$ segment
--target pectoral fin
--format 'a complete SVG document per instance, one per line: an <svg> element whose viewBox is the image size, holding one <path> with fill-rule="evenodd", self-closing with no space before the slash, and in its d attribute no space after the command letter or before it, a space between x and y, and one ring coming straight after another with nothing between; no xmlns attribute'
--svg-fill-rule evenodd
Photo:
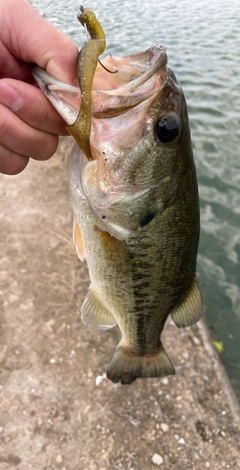
<svg viewBox="0 0 240 470"><path fill-rule="evenodd" d="M88 325L103 329L108 329L113 327L116 325L116 321L112 315L101 302L93 288L90 288L88 293L85 299L81 309L81 316L82 322Z"/></svg>
<svg viewBox="0 0 240 470"><path fill-rule="evenodd" d="M172 319L178 328L189 326L196 323L200 319L201 315L202 306L201 297L196 279L195 278L189 291L187 295L181 303L176 308L172 310L171 315Z"/></svg>
<svg viewBox="0 0 240 470"><path fill-rule="evenodd" d="M84 261L85 257L85 253L83 241L81 232L78 224L77 223L75 218L74 217L73 224L73 242L76 248L76 251L78 256L81 261Z"/></svg>

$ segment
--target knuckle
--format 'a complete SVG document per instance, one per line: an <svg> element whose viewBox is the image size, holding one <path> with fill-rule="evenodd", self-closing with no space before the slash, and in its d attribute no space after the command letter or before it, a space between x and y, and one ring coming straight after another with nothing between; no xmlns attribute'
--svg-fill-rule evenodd
<svg viewBox="0 0 240 470"><path fill-rule="evenodd" d="M40 145L36 145L36 154L34 158L38 160L47 160L53 156L57 149L58 145L58 136L53 135L49 134L48 136L42 138L39 144Z"/></svg>
<svg viewBox="0 0 240 470"><path fill-rule="evenodd" d="M45 126L48 121L48 117L46 113L45 107L41 106L37 107L39 108L35 108L35 112L34 113L31 117L32 122L31 123L32 127L33 127L40 130L41 129Z"/></svg>
<svg viewBox="0 0 240 470"><path fill-rule="evenodd" d="M6 174L9 175L14 175L18 174L24 170L28 163L29 159L29 158L22 155L17 154L4 147L0 145L0 173Z"/></svg>
<svg viewBox="0 0 240 470"><path fill-rule="evenodd" d="M5 112L1 113L0 131L0 142L4 140L7 136L9 132L11 116L10 115L8 112L4 113Z"/></svg>

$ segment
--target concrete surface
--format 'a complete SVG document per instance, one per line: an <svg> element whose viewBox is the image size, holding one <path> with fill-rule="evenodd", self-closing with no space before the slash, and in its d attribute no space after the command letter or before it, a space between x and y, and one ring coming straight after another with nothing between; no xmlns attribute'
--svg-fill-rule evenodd
<svg viewBox="0 0 240 470"><path fill-rule="evenodd" d="M239 409L202 323L180 331L170 321L166 326L163 338L163 343L176 368L176 376L159 379L138 380L130 386L114 385L103 376L119 337L117 328L104 332L82 325L79 316L79 309L87 290L89 281L86 266L78 260L72 242L72 217L67 188L65 162L68 151L72 144L71 139L63 139L56 155L48 162L31 162L22 174L11 177L0 175L1 222L0 243L1 248L0 275L1 306L0 311L1 340L0 359L0 470L38 470L124 470L145 470L159 468L166 470L240 469L240 446Z"/></svg>

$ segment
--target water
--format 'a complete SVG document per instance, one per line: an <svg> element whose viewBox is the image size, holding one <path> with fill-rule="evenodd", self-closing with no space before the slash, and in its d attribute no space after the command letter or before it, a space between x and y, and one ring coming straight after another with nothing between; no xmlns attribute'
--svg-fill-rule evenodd
<svg viewBox="0 0 240 470"><path fill-rule="evenodd" d="M147 48L151 44L160 43L166 47L169 57L169 62L181 82L188 104L196 161L201 202L201 235L198 262L198 276L204 303L204 313L215 340L222 343L223 349L221 356L236 392L240 398L240 272L239 264L240 256L240 121L240 17L239 0L195 0L169 0L165 2L130 0L111 1L107 0L93 0L84 2L84 6L93 10L104 27L108 41L108 51L112 53L128 53ZM80 48L85 38L84 30L75 18L79 5L75 0L33 0L32 3L41 14L73 38Z"/></svg>

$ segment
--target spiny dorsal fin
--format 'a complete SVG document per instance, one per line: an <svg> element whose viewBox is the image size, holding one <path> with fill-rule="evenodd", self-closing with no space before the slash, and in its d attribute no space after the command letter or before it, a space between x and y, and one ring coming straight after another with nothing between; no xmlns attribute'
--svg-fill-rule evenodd
<svg viewBox="0 0 240 470"><path fill-rule="evenodd" d="M99 328L104 329L108 329L113 327L116 325L116 321L112 315L101 302L97 296L97 295L93 288L90 288L88 293L85 299L81 309L81 316L82 322L88 325Z"/></svg>
<svg viewBox="0 0 240 470"><path fill-rule="evenodd" d="M172 319L178 328L189 326L195 323L199 320L201 316L202 306L201 297L196 278L194 278L192 285L187 295L181 303L181 304L172 310L171 315Z"/></svg>

